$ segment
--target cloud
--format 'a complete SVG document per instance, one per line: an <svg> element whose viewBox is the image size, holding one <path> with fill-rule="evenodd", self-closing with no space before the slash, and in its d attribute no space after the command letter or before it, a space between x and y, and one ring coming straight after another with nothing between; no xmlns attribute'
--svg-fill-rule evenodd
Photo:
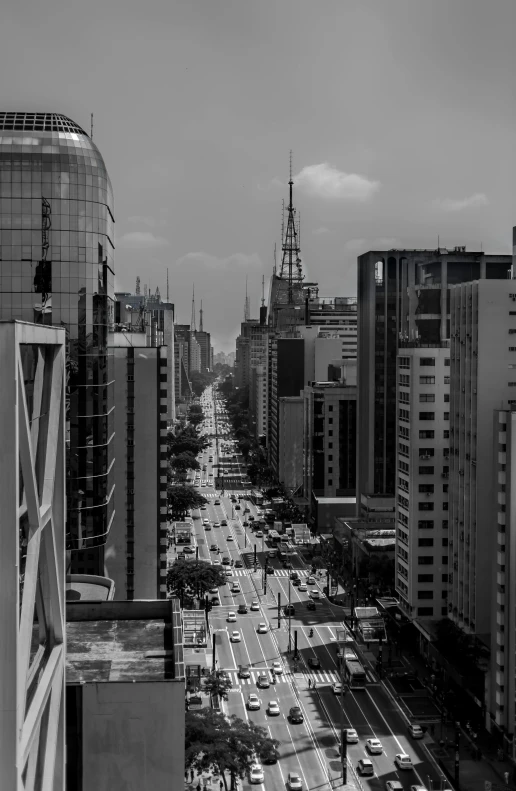
<svg viewBox="0 0 516 791"><path fill-rule="evenodd" d="M153 248L166 246L170 243L167 239L157 236L150 232L144 231L136 231L124 234L119 238L117 240L117 245L123 248L136 249Z"/></svg>
<svg viewBox="0 0 516 791"><path fill-rule="evenodd" d="M328 228L323 226L317 228L312 231L312 234L317 235L325 234L330 232Z"/></svg>
<svg viewBox="0 0 516 791"><path fill-rule="evenodd" d="M251 254L235 253L227 257L222 258L203 252L191 252L182 257L176 262L179 267L186 264L198 263L207 269L214 270L234 270L251 268L263 271L263 265L259 256L255 253Z"/></svg>
<svg viewBox="0 0 516 791"><path fill-rule="evenodd" d="M128 217L128 222L135 224L142 224L152 228L167 225L167 221L166 216L168 213L168 209L162 208L159 213L160 215L158 218L150 216L132 216Z"/></svg>
<svg viewBox="0 0 516 791"><path fill-rule="evenodd" d="M295 184L307 193L319 197L330 199L344 199L364 202L372 198L380 187L380 182L372 181L358 174L346 173L330 166L327 162L304 167L294 179Z"/></svg>
<svg viewBox="0 0 516 791"><path fill-rule="evenodd" d="M433 206L444 211L451 212L461 211L465 209L488 205L489 201L487 197L484 193L476 193L468 197L461 199L454 199L450 198L440 199L435 199L433 202Z"/></svg>

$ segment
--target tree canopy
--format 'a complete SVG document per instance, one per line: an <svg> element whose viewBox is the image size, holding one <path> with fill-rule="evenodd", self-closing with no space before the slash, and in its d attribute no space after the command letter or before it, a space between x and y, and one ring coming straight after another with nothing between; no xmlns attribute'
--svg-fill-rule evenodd
<svg viewBox="0 0 516 791"><path fill-rule="evenodd" d="M231 785L236 777L243 779L249 771L251 766L255 761L255 754L263 759L278 747L279 742L271 738L265 728L252 722L246 722L234 715L227 717L223 714L206 708L202 710L187 712L185 719L185 767L195 769L199 774L203 771L213 771L222 776L226 791L228 787L226 773L230 773Z"/></svg>
<svg viewBox="0 0 516 791"><path fill-rule="evenodd" d="M209 442L205 437L199 436L196 428L192 425L188 425L175 435L171 432L168 433L167 438L168 449L169 455L176 455L188 452L196 456L203 450L209 446Z"/></svg>
<svg viewBox="0 0 516 791"><path fill-rule="evenodd" d="M187 484L169 484L167 487L167 497L168 509L174 519L179 519L186 515L188 511L193 508L198 508L207 502L205 498L197 492L195 488Z"/></svg>
<svg viewBox="0 0 516 791"><path fill-rule="evenodd" d="M184 558L177 558L167 570L167 590L174 596L191 598L195 596L202 598L210 589L224 585L226 581L225 573L220 567L212 565L209 561L201 560L188 560Z"/></svg>
<svg viewBox="0 0 516 791"><path fill-rule="evenodd" d="M231 679L216 672L205 677L203 684L205 691L213 695L216 695L224 700L228 700L228 693L232 686Z"/></svg>

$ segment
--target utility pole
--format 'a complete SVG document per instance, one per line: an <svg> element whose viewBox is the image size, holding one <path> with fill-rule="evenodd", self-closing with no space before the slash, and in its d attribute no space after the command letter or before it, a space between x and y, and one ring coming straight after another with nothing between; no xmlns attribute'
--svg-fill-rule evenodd
<svg viewBox="0 0 516 791"><path fill-rule="evenodd" d="M280 615L281 607L281 592L278 592L278 612L277 616L278 622L278 630L280 627L280 623L281 613Z"/></svg>
<svg viewBox="0 0 516 791"><path fill-rule="evenodd" d="M288 652L290 655L291 649L291 584L290 575L289 573L288 584L288 630L289 634L288 639Z"/></svg>

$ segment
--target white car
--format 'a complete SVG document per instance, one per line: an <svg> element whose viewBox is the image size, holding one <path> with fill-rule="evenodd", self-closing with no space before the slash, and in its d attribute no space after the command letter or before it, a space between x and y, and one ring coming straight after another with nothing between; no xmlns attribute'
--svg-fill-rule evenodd
<svg viewBox="0 0 516 791"><path fill-rule="evenodd" d="M367 758L363 758L358 760L357 767L358 773L361 775L374 775L374 767L371 760Z"/></svg>
<svg viewBox="0 0 516 791"><path fill-rule="evenodd" d="M253 600L251 604L250 609L252 611L259 611L259 603L257 600Z"/></svg>
<svg viewBox="0 0 516 791"><path fill-rule="evenodd" d="M259 698L258 697L255 693L251 693L248 697L247 704L247 708L250 710L259 710L260 708L261 703Z"/></svg>
<svg viewBox="0 0 516 791"><path fill-rule="evenodd" d="M258 634L264 634L268 632L268 628L266 623L262 622L260 623L259 623L257 631Z"/></svg>
<svg viewBox="0 0 516 791"><path fill-rule="evenodd" d="M403 786L401 782L397 780L388 780L390 781L386 781L385 786L386 791L403 791Z"/></svg>
<svg viewBox="0 0 516 791"><path fill-rule="evenodd" d="M230 541L234 541L234 539L232 535L228 535L226 540L229 542Z"/></svg>
<svg viewBox="0 0 516 791"><path fill-rule="evenodd" d="M272 664L272 672L275 674L282 674L283 672L283 668L280 662L275 660Z"/></svg>
<svg viewBox="0 0 516 791"><path fill-rule="evenodd" d="M346 743L349 744L357 744L359 740L358 734L356 730L351 728L347 728L346 739Z"/></svg>
<svg viewBox="0 0 516 791"><path fill-rule="evenodd" d="M298 586L298 591L305 592L307 591L307 585L303 583Z"/></svg>
<svg viewBox="0 0 516 791"><path fill-rule="evenodd" d="M237 618L236 617L236 613L232 612L229 612L227 616L227 622L233 623L236 622Z"/></svg>
<svg viewBox="0 0 516 791"><path fill-rule="evenodd" d="M414 723L410 723L408 727L408 730L413 739L418 739L423 738L424 734L424 733L420 725Z"/></svg>
<svg viewBox="0 0 516 791"><path fill-rule="evenodd" d="M240 642L241 640L241 636L240 631L239 631L236 630L231 633L231 642Z"/></svg>
<svg viewBox="0 0 516 791"><path fill-rule="evenodd" d="M341 682L335 682L332 686L332 690L335 695L341 695L342 693L343 686Z"/></svg>
<svg viewBox="0 0 516 791"><path fill-rule="evenodd" d="M383 746L380 740L375 738L370 738L366 740L366 747L370 754L383 754Z"/></svg>
<svg viewBox="0 0 516 791"><path fill-rule="evenodd" d="M205 526L210 524L209 519L205 518L203 520L203 525Z"/></svg>
<svg viewBox="0 0 516 791"><path fill-rule="evenodd" d="M320 599L321 597L320 591L317 589L314 589L310 590L310 596L314 599Z"/></svg>
<svg viewBox="0 0 516 791"><path fill-rule="evenodd" d="M260 764L252 764L250 770L250 780L251 784L260 783L264 782L264 774L263 769Z"/></svg>
<svg viewBox="0 0 516 791"><path fill-rule="evenodd" d="M273 700L271 700L268 705L267 712L268 714L272 716L279 715L280 713L279 705L277 701Z"/></svg>
<svg viewBox="0 0 516 791"><path fill-rule="evenodd" d="M226 568L225 572L226 578L232 577L233 573L232 569L230 568Z"/></svg>
<svg viewBox="0 0 516 791"><path fill-rule="evenodd" d="M300 775L296 772L289 772L288 777L288 785L289 791L302 791L302 781Z"/></svg>
<svg viewBox="0 0 516 791"><path fill-rule="evenodd" d="M213 523L213 527L215 528L219 528L221 527L220 522L216 521Z"/></svg>
<svg viewBox="0 0 516 791"><path fill-rule="evenodd" d="M263 532L259 530L260 531L256 531L256 534L255 532L256 537L261 538L263 537Z"/></svg>
<svg viewBox="0 0 516 791"><path fill-rule="evenodd" d="M240 593L241 591L240 584L237 582L233 582L231 592L234 593Z"/></svg>
<svg viewBox="0 0 516 791"><path fill-rule="evenodd" d="M404 753L399 753L395 755L394 762L400 770L403 769L412 769L413 767L411 759L409 755Z"/></svg>

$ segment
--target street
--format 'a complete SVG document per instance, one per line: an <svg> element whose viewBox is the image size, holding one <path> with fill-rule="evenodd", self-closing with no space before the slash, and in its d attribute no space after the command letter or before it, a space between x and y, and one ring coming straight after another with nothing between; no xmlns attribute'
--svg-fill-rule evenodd
<svg viewBox="0 0 516 791"><path fill-rule="evenodd" d="M208 485L198 489L208 500L207 506L193 512L194 540L201 558L215 563L226 557L234 564L241 560L243 567L227 566L233 572L219 592L220 605L214 606L209 615L210 626L216 642L216 669L227 671L233 684L224 710L263 726L280 742L278 763L264 767L264 783L252 787L277 791L286 789L288 772L293 771L300 773L304 791L337 788L342 784L339 748L341 726L357 729L358 743L347 745L348 782L357 788L384 789L387 780L399 780L406 791L414 784L430 788L430 780L438 785L442 775L430 759L425 743L430 737L415 742L408 733L407 722L371 667L365 662L367 682L364 690L347 691L342 712L341 697L334 694L332 686L339 678L336 638L336 629L344 622L342 609L328 601L322 592L324 576L307 585L310 572L299 554L292 555L293 570L298 570L302 589L294 585L277 557L268 559L275 572L265 577L263 570L268 546L264 538L256 538L248 517L260 518L258 508L247 499L238 501L239 511L231 501L232 491L217 492ZM219 437L219 455L210 447L199 460L208 469L200 474L201 480L210 481L215 474L213 466L221 462ZM371 758L375 776L357 777L356 768L359 758ZM395 753L407 753L412 759L414 769L399 771L394 763ZM379 738L383 747L382 755L369 755L365 743L371 737ZM296 725L289 720L289 711L292 706L300 706L305 721ZM246 705L250 693L258 694L260 709L249 711ZM206 399L203 404L210 433L215 431L215 423ZM318 590L320 598L313 609L306 608L313 590ZM270 687L261 689L256 685L260 674L268 676ZM278 701L279 715L268 715L267 709L270 701ZM238 669L242 665L250 669L250 678L239 678ZM288 601L295 607L290 619L282 613ZM282 673L272 673L272 662L280 662ZM315 669L308 666L311 658L319 659L320 667ZM234 581L240 582L240 592L230 592ZM267 633L258 634L258 625L266 623ZM237 614L238 606L247 605L247 614ZM300 660L294 662L293 655L296 642ZM229 612L236 614L236 622L227 622ZM239 641L231 641L233 631L239 632ZM252 602L257 602L258 611L251 611ZM227 526L214 527L223 520L227 520ZM242 788L252 788L247 778ZM169 558L175 557L174 550L169 550ZM360 652L365 646L352 647ZM278 601L281 615L278 625ZM220 551L210 550L214 544ZM254 563L256 546L256 572Z"/></svg>

